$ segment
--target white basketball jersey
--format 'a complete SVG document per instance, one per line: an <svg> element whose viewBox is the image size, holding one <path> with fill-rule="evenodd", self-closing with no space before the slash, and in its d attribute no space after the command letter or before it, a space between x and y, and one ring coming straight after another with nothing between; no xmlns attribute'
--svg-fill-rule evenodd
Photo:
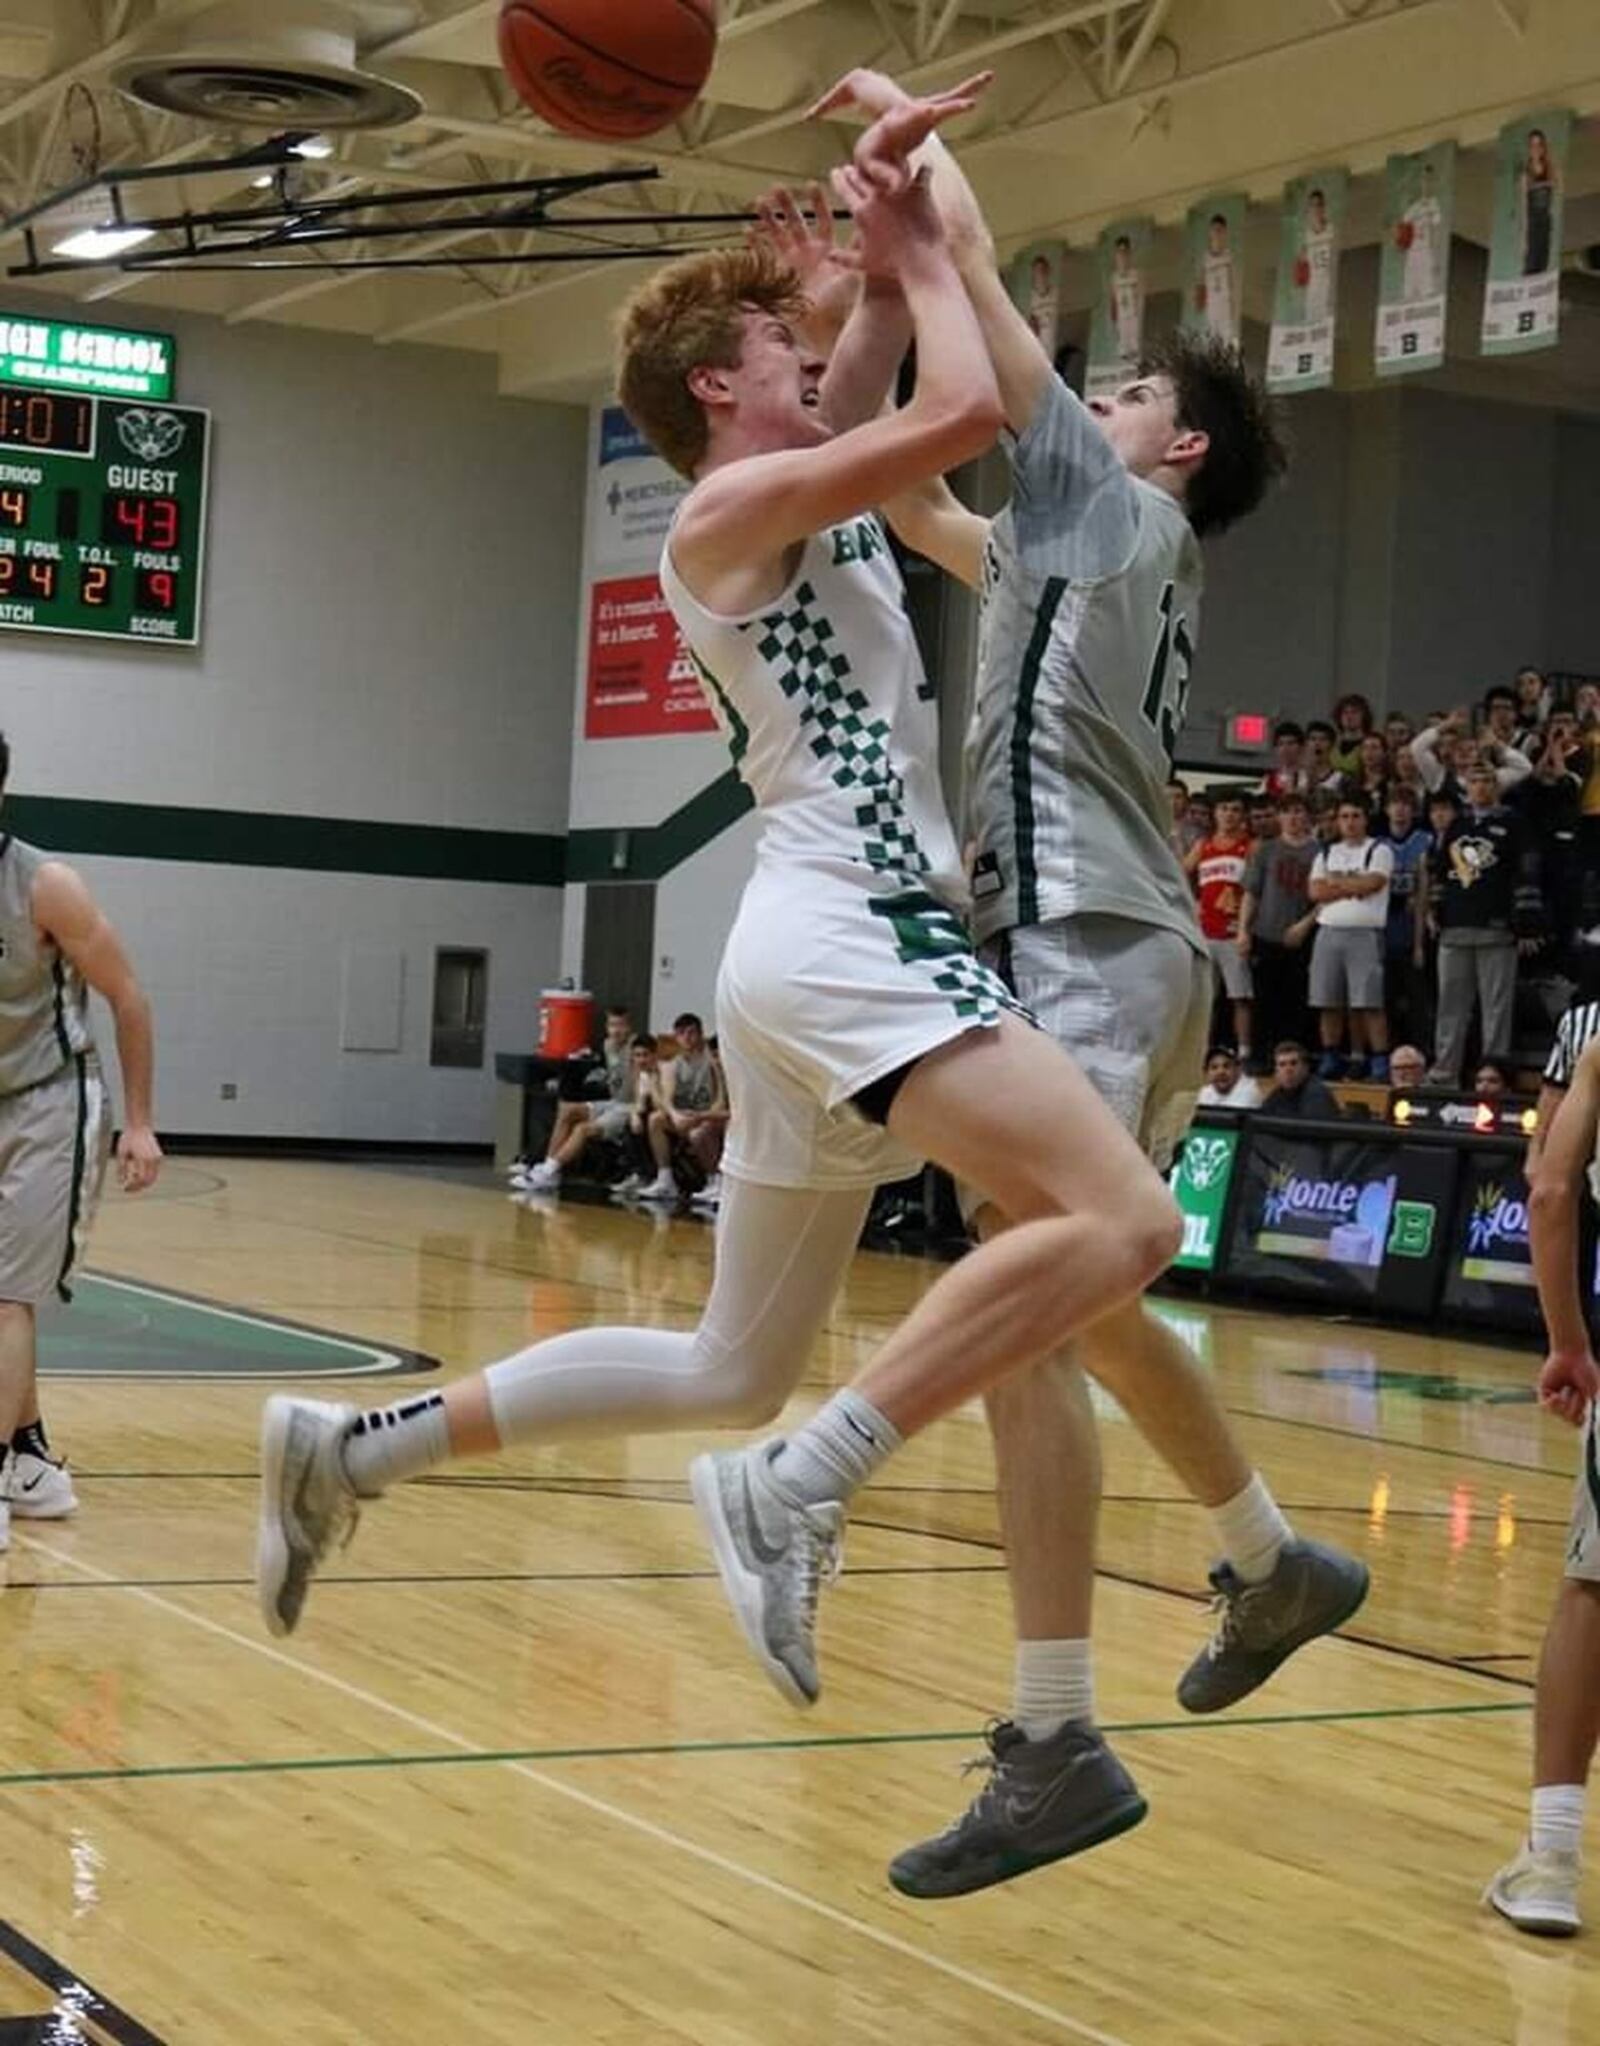
<svg viewBox="0 0 1600 2046"><path fill-rule="evenodd" d="M926 889L952 908L965 909L966 887L939 780L936 704L905 609L902 580L878 518L863 515L807 539L796 571L783 595L745 617L723 617L704 608L674 570L670 535L661 560L660 580L741 776L764 816L761 861L817 869L876 892Z"/></svg>
<svg viewBox="0 0 1600 2046"><path fill-rule="evenodd" d="M1238 319L1235 300L1235 281L1234 260L1230 251L1219 254L1207 253L1204 263L1205 317L1208 332L1224 340L1234 343L1238 338Z"/></svg>

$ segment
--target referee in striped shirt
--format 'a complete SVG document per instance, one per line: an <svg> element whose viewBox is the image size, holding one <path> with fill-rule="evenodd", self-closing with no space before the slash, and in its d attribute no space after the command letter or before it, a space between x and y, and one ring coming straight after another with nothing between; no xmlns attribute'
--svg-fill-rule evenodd
<svg viewBox="0 0 1600 2046"><path fill-rule="evenodd" d="M1524 1170L1530 1185L1534 1178L1551 1122L1572 1081L1579 1061L1589 1044L1600 1034L1600 964L1600 957L1586 959L1580 969L1578 991L1557 1026L1556 1037L1543 1073L1537 1108L1537 1125L1529 1141Z"/></svg>

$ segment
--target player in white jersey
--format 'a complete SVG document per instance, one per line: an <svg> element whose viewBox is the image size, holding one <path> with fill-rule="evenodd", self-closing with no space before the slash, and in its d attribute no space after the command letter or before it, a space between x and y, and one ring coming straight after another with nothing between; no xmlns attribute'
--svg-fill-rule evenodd
<svg viewBox="0 0 1600 2046"><path fill-rule="evenodd" d="M733 1107L711 1299L695 1333L589 1328L543 1343L446 1390L370 1414L280 1398L264 1416L259 1589L270 1628L296 1625L311 1573L362 1497L446 1459L531 1439L770 1421L796 1385L854 1250L873 1187L929 1155L978 1185L1019 1227L945 1273L850 1386L789 1438L695 1461L690 1482L742 1628L770 1676L797 1703L815 1699L814 1605L837 1552L846 1500L902 1440L1136 1292L1173 1256L1181 1233L1168 1190L1065 1054L1014 1012L1002 981L975 958L962 928L959 859L937 787L934 710L873 504L989 446L1000 420L993 371L924 184L909 180L903 156L962 96L917 105L883 123L884 185L840 172L869 271L896 279L918 342L917 389L904 411L836 433L822 364L796 346L799 283L765 245L683 258L640 287L622 317L620 396L654 447L693 481L662 558L667 591L765 822L757 863L725 952L716 1012ZM904 334L875 382L886 386ZM848 335L830 377L849 368Z"/></svg>
<svg viewBox="0 0 1600 2046"><path fill-rule="evenodd" d="M1491 1880L1484 1900L1519 1929L1535 1934L1570 1935L1580 1931L1581 1848L1587 1785L1600 1739L1600 1380L1582 1295L1581 1214L1585 1174L1600 1191L1600 1042L1593 1037L1562 1079L1566 1088L1532 1177L1529 1242L1550 1351L1538 1381L1541 1404L1583 1432L1563 1578L1541 1652L1534 1715L1534 1784L1528 1833L1520 1853Z"/></svg>
<svg viewBox="0 0 1600 2046"><path fill-rule="evenodd" d="M1407 304L1437 296L1442 289L1442 269L1445 245L1443 208L1436 194L1433 165L1425 163L1421 166L1419 195L1404 209L1400 222L1403 255L1402 298Z"/></svg>
<svg viewBox="0 0 1600 2046"><path fill-rule="evenodd" d="M1239 337L1239 311L1235 257L1231 246L1227 217L1219 211L1208 222L1206 247L1202 263L1203 309L1207 331L1230 344L1236 344Z"/></svg>
<svg viewBox="0 0 1600 2046"><path fill-rule="evenodd" d="M907 541L984 593L978 683L967 757L965 839L974 847L974 927L994 961L1163 1170L1187 1125L1200 1083L1211 1003L1211 965L1171 838L1167 780L1184 711L1202 575L1199 539L1251 510L1284 462L1271 408L1236 354L1207 337L1178 337L1114 397L1086 408L1053 372L1000 283L990 238L965 179L938 142L927 149L953 246L994 363L1007 416L1012 500L992 523L968 513L941 482L923 486L887 507ZM988 1395L1019 1638L1014 1711L992 1738L993 1770L969 1813L938 1837L899 1856L890 1877L906 1893L932 1898L980 1888L1093 1845L1128 1824L1126 1779L1094 1725L1089 1633L1098 1460L1083 1368L1108 1389L1211 1514L1225 1560L1212 1574L1221 1607L1217 1633L1178 1686L1186 1710L1212 1712L1245 1696L1299 1646L1345 1620L1366 1594L1364 1566L1294 1534L1233 1436L1210 1384L1166 1325L1130 1301L1081 1334L1075 1360L1021 1374ZM880 117L900 90L876 73L853 73L840 90Z"/></svg>
<svg viewBox="0 0 1600 2046"><path fill-rule="evenodd" d="M1119 360L1130 362L1138 360L1142 342L1143 314L1143 280L1135 264L1131 238L1124 234L1115 239L1109 286L1112 323Z"/></svg>
<svg viewBox="0 0 1600 2046"><path fill-rule="evenodd" d="M88 1020L88 990L103 994L114 1017L126 1104L117 1162L123 1187L134 1192L154 1182L162 1158L151 1125L152 1044L149 1007L114 931L74 870L0 829L0 1550L8 1546L10 1518L61 1518L74 1511L77 1501L67 1467L51 1453L41 1418L36 1373L37 1312L47 1301L71 1298L71 1283L94 1212L109 1142L109 1102ZM0 793L10 772L10 748L0 735Z"/></svg>
<svg viewBox="0 0 1600 2046"><path fill-rule="evenodd" d="M1303 318L1308 325L1324 322L1332 316L1335 257L1335 231L1328 219L1325 195L1319 187L1309 192L1301 242L1301 260L1306 278L1303 301Z"/></svg>

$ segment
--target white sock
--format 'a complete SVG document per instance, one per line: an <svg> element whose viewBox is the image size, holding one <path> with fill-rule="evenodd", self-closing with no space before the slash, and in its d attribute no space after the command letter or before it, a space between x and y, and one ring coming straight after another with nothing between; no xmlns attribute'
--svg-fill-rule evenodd
<svg viewBox="0 0 1600 2046"><path fill-rule="evenodd" d="M432 1393L360 1415L342 1444L344 1470L354 1490L361 1496L376 1496L390 1485L436 1467L450 1458L449 1435L442 1394Z"/></svg>
<svg viewBox="0 0 1600 2046"><path fill-rule="evenodd" d="M809 1504L831 1501L843 1503L901 1446L901 1439L891 1423L868 1401L848 1386L825 1404L812 1420L785 1441L769 1463L769 1473L776 1487L788 1497Z"/></svg>
<svg viewBox="0 0 1600 2046"><path fill-rule="evenodd" d="M1576 1856L1580 1854L1586 1795L1585 1784L1537 1786L1532 1793L1530 1843L1535 1853L1554 1851Z"/></svg>
<svg viewBox="0 0 1600 2046"><path fill-rule="evenodd" d="M1293 1532L1258 1472L1240 1493L1210 1511L1224 1555L1238 1577L1246 1583L1261 1583L1271 1576L1282 1548L1293 1538Z"/></svg>
<svg viewBox="0 0 1600 2046"><path fill-rule="evenodd" d="M1094 1691L1091 1642L1087 1639L1019 1640L1016 1649L1012 1719L1030 1741L1046 1740L1068 1721L1094 1721Z"/></svg>

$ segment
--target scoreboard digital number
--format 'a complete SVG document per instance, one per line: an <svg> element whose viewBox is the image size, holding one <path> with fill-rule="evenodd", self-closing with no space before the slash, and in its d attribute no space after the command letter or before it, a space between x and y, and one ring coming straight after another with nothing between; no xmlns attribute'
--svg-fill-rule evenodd
<svg viewBox="0 0 1600 2046"><path fill-rule="evenodd" d="M0 386L0 626L194 646L199 638L209 446L209 413L199 408L137 403L73 393Z"/></svg>

